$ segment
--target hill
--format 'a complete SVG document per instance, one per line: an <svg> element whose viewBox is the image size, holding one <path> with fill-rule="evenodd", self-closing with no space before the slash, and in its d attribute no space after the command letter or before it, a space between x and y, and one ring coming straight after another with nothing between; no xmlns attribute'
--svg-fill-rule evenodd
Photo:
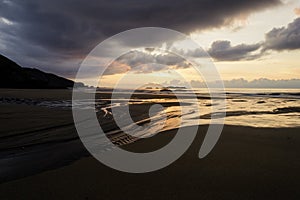
<svg viewBox="0 0 300 200"><path fill-rule="evenodd" d="M40 70L33 68L24 68L19 65L6 57L0 54L0 88L17 88L40 89L61 89L73 87L74 81L49 73L46 73Z"/></svg>

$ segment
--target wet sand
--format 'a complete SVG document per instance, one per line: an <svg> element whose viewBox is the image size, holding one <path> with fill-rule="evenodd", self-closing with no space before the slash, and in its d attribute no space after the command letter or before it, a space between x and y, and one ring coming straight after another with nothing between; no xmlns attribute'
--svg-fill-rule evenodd
<svg viewBox="0 0 300 200"><path fill-rule="evenodd" d="M299 128L256 128L236 126L225 126L220 139L211 153L203 159L198 159L198 154L207 126L199 126L198 135L192 145L182 157L168 167L155 172L140 174L132 174L116 171L100 163L92 157L85 157L62 167L57 167L28 176L0 184L0 199L299 199L300 195L299 185L300 173L300 141ZM58 126L71 123L70 111L32 106L8 104L1 106L1 135L16 134L26 131L31 131L39 125L40 130L51 127L55 127L49 130L51 134L63 134L67 137L74 136L74 126ZM146 152L163 146L169 142L176 133L176 130L170 130L149 138L121 147L135 152ZM30 167L30 160L19 166L20 170ZM63 146L55 152L70 151L69 146ZM51 156L58 157L57 162L64 160L57 153ZM34 93L26 93L29 99L38 94ZM1 148L6 149L5 143L1 138ZM76 143L76 148L82 148L82 144ZM40 165L39 160L35 160L34 165ZM20 93L11 92L10 95L20 95ZM1 170L6 167L1 162ZM45 98L49 96L45 91ZM60 95L66 95L63 91ZM56 98L62 98L58 94ZM189 132L188 126L185 132ZM44 137L45 141L50 138Z"/></svg>
<svg viewBox="0 0 300 200"><path fill-rule="evenodd" d="M164 169L154 172L143 174L130 174L116 171L103 165L91 157L82 159L68 166L45 172L32 176L2 184L0 196L1 199L43 199L299 199L300 195L299 186L300 175L299 171L300 165L300 145L299 129L267 129L226 126L220 140L212 152L205 158L200 160L197 156L205 127L201 127L197 138L189 150L177 161ZM163 145L170 140L175 131L169 131L126 146L126 149L139 152Z"/></svg>

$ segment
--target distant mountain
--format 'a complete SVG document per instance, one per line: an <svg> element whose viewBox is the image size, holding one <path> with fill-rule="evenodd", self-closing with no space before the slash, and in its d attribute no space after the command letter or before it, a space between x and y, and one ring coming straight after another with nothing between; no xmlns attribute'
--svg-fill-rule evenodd
<svg viewBox="0 0 300 200"><path fill-rule="evenodd" d="M24 68L20 66L11 60L7 58L0 54L0 88L13 88L48 89L61 89L73 87L74 83L75 82L56 75L44 72L34 68Z"/></svg>

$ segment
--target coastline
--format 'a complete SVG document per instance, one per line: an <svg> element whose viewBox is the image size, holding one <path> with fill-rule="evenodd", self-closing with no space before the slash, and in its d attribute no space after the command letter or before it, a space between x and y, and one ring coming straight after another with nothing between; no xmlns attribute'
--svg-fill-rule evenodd
<svg viewBox="0 0 300 200"><path fill-rule="evenodd" d="M50 108L39 106L16 104L0 104L1 128L1 149L0 156L5 159L0 162L1 172L7 176L0 185L0 199L55 199L184 199L282 199L288 197L292 199L299 199L300 195L297 183L300 178L299 170L300 166L300 128L259 128L243 126L226 125L218 142L211 153L203 159L198 159L198 153L208 125L200 125L197 136L191 146L183 156L169 166L158 171L142 174L132 174L120 172L103 165L88 154L78 138L73 122L71 109ZM135 152L146 152L160 148L169 142L176 133L176 128L156 134L152 137L121 146L121 148ZM2 96L17 98L40 98L58 100L69 100L73 91L67 90L0 90ZM24 154L32 151L39 152L36 157L25 159L7 164L11 156ZM27 140L37 134L41 136L38 140ZM18 169L11 174L7 172L14 167ZM3 150L13 150L8 154L3 155ZM24 145L21 140L31 141ZM12 135L17 140L9 140ZM25 170L31 172L26 174Z"/></svg>

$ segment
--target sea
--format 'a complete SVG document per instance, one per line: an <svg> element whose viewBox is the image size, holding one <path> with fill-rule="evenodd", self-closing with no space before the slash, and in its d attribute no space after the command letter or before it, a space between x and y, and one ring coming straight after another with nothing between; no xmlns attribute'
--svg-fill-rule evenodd
<svg viewBox="0 0 300 200"><path fill-rule="evenodd" d="M34 106L46 107L50 109L65 109L71 112L72 108L81 109L85 109L89 106L94 105L95 111L100 121L104 121L110 122L114 120L122 121L123 127L113 128L109 127L109 123L106 123L105 134L113 141L115 145L122 145L134 142L139 138L149 137L164 131L187 126L200 125L206 125L212 123L212 118L216 119L224 117L224 113L227 113L223 121L225 125L246 126L264 128L296 128L300 127L300 89L271 89L227 88L225 92L214 94L213 101L211 95L206 89L179 89L173 88L172 90L142 89L136 91L121 89L114 91L117 94L124 94L119 96L114 94L113 98L102 98L78 100L73 102L69 100L28 99L8 98L4 97L0 99L0 104L24 104ZM0 154L0 182L4 182L31 175L36 173L66 165L85 156L89 156L88 152L85 150L78 137L71 137L67 140L58 135L46 137L53 137L53 141L48 143L39 143L41 135L40 131L30 132L28 138L25 133L21 136L24 141L20 146L15 146L17 138L13 135L10 137L0 138L1 142L8 146L11 142L13 148L1 149ZM145 113L138 114L135 120L128 120L124 113L120 112L113 112L119 108L125 108L135 106L145 106L154 112L144 111ZM121 132L124 130L130 130L134 137L127 137ZM113 91L99 89L97 93L98 95L110 93ZM114 147L108 145L104 145L102 151L109 150ZM125 98L132 93L136 94L136 98ZM24 148L28 142L32 145ZM163 105L163 107L155 107L155 105ZM87 89L83 92L93 92ZM133 126L133 121L139 126ZM175 99L173 94L177 94ZM224 108L219 110L220 106Z"/></svg>
<svg viewBox="0 0 300 200"><path fill-rule="evenodd" d="M218 101L225 104L224 110L226 114L224 123L228 125L233 125L257 127L284 128L283 127L300 127L300 89L243 88L226 88L222 95L212 103L211 96L206 89L182 89L174 90L179 99L182 104L180 105L166 106L164 110L151 117L157 119L168 114L170 121L172 118L172 123L168 123L167 129L177 128L179 124L175 123L175 117L179 118L184 115L184 121L179 122L181 126L196 125L203 125L211 123L211 116L217 116L219 112L213 112L212 106L218 106ZM154 90L140 90L136 93L140 94L138 99L127 99L123 97L118 99L95 99L95 105L96 111L104 114L106 116L113 115L110 108L121 107L125 107L134 104L164 104L178 102L177 99L168 97L169 92ZM45 101L35 104L39 106L53 107L65 109L72 109L72 101ZM90 100L74 103L84 109L84 105L91 105ZM130 90L123 89L115 92L117 93L134 93ZM147 94L147 98L142 98L143 94ZM193 100L196 96L198 101ZM102 93L102 91L97 91L97 93ZM153 98L149 97L153 93ZM117 118L121 116L111 116ZM197 114L194 110L198 110Z"/></svg>

